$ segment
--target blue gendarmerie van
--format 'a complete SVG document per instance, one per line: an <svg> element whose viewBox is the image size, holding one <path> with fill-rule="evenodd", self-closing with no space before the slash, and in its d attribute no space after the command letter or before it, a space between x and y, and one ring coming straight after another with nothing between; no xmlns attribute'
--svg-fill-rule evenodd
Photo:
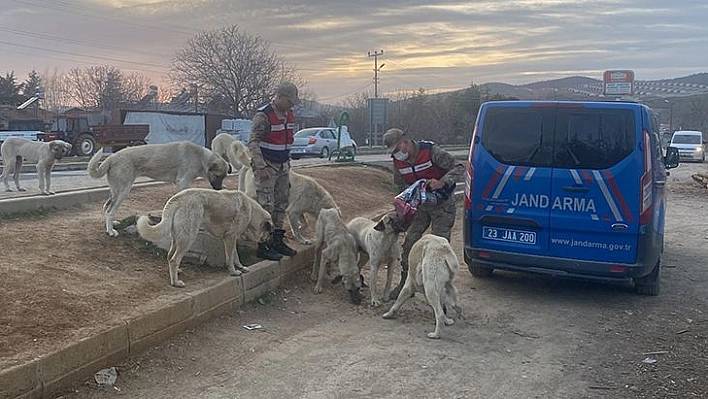
<svg viewBox="0 0 708 399"><path fill-rule="evenodd" d="M541 273L555 276L625 283L633 281L638 294L658 295L660 287L660 260L663 247L667 169L678 166L678 149L669 147L663 155L658 121L651 109L642 104L627 102L494 101L482 104L473 133L465 184L464 219L464 258L472 275L483 277L491 275L494 269Z"/></svg>

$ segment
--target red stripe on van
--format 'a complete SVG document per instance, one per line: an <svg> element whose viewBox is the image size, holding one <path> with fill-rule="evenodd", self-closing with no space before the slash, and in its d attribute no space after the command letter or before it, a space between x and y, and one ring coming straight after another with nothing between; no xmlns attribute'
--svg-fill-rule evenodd
<svg viewBox="0 0 708 399"><path fill-rule="evenodd" d="M489 194L491 190L496 184L498 182L499 178L504 170L504 166L500 165L496 170L494 174L490 180L482 195L483 200L484 199L489 198Z"/></svg>
<svg viewBox="0 0 708 399"><path fill-rule="evenodd" d="M528 168L523 166L519 166L513 176L515 180L518 180L525 172Z"/></svg>
<svg viewBox="0 0 708 399"><path fill-rule="evenodd" d="M616 199L617 199L622 210L623 215L628 222L633 222L633 219L628 207L613 177L609 171L604 170L605 179L609 184L614 194Z"/></svg>
<svg viewBox="0 0 708 399"><path fill-rule="evenodd" d="M587 184L591 184L593 183L593 179L592 176L589 171L585 170L584 169L581 173L583 178Z"/></svg>

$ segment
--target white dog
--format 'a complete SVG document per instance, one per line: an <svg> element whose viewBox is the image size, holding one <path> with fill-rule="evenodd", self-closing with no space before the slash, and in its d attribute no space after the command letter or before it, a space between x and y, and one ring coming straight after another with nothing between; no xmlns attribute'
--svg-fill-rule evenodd
<svg viewBox="0 0 708 399"><path fill-rule="evenodd" d="M377 295L377 276L379 268L388 266L386 282L384 287L383 298L388 298L391 288L391 283L394 267L400 255L399 235L404 231L403 222L394 212L388 212L378 222L362 217L355 217L346 226L348 230L356 240L359 254L358 266L360 271L369 260L371 265L369 280L371 306L378 307L381 303Z"/></svg>
<svg viewBox="0 0 708 399"><path fill-rule="evenodd" d="M26 191L26 189L20 186L19 179L21 168L23 163L23 159L29 162L36 162L39 184L39 189L42 194L49 195L55 194L51 190L51 171L56 160L68 155L71 153L72 145L62 140L55 140L48 142L40 142L18 137L11 137L4 141L0 147L0 152L4 161L4 168L1 177L4 183L6 191L12 191L7 180L12 172L15 185L18 191Z"/></svg>
<svg viewBox="0 0 708 399"><path fill-rule="evenodd" d="M261 242L269 237L273 228L271 216L254 200L238 190L224 190L218 191L200 188L190 188L175 194L165 204L160 222L152 227L149 223L149 216L140 216L137 221L137 230L144 239L155 242L160 242L168 238L172 240L168 254L168 263L171 285L178 287L186 286L179 278L178 274L181 261L197 238L201 227L210 235L223 241L227 267L230 274L236 276L249 270L240 263L236 245L238 240L244 237L252 241Z"/></svg>
<svg viewBox="0 0 708 399"><path fill-rule="evenodd" d="M103 207L106 231L109 236L117 236L118 232L113 227L113 221L118 208L129 193L136 178L140 176L146 176L159 181L175 183L178 191L188 188L192 181L199 177L207 179L215 190L221 189L223 180L229 172L230 164L209 149L188 141L162 144L152 144L125 148L110 155L99 165L102 153L96 153L90 160L87 167L87 171L92 178L99 178L106 175L110 190L110 196Z"/></svg>
<svg viewBox="0 0 708 399"><path fill-rule="evenodd" d="M311 244L311 241L302 235L302 230L308 225L306 215L308 214L315 218L317 218L321 210L332 208L339 209L330 193L312 177L303 175L290 170L289 175L290 188L289 195L289 204L286 211L293 236L300 243L307 245ZM252 169L244 167L240 172L239 177L239 188L253 198L256 198L254 178Z"/></svg>
<svg viewBox="0 0 708 399"><path fill-rule="evenodd" d="M340 275L331 282L336 283L341 280L346 290L350 293L350 300L357 305L361 303L361 280L357 263L357 249L356 242L347 229L339 214L338 209L321 209L316 223L315 250L315 257L312 268L311 279L316 282L315 292L319 294L323 289L324 280L329 264L337 264Z"/></svg>
<svg viewBox="0 0 708 399"><path fill-rule="evenodd" d="M232 135L228 133L219 133L212 141L211 145L212 151L223 157L228 162L232 165L234 171L238 171L244 166L250 166L250 158L248 150L244 143L238 140L234 139Z"/></svg>
<svg viewBox="0 0 708 399"><path fill-rule="evenodd" d="M386 319L392 319L405 301L409 299L415 292L423 292L435 315L436 322L435 331L427 334L428 338L437 339L441 337L442 325L454 325L454 320L448 317L446 312L452 309L459 315L461 311L457 304L457 291L453 283L455 273L459 268L459 263L456 255L446 239L432 234L426 234L412 246L409 256L409 274L399 295L391 309L382 316Z"/></svg>

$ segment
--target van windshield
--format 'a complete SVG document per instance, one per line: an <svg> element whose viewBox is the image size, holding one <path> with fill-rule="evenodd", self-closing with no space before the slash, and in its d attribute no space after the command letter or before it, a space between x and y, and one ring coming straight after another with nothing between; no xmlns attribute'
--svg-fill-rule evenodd
<svg viewBox="0 0 708 399"><path fill-rule="evenodd" d="M699 135L692 135L676 134L673 136L672 143L675 144L701 144L703 138Z"/></svg>
<svg viewBox="0 0 708 399"><path fill-rule="evenodd" d="M493 107L488 110L482 134L482 145L500 162L508 164L539 167L546 166L580 169L603 169L611 167L629 155L635 147L636 135L634 113L628 109L558 108Z"/></svg>

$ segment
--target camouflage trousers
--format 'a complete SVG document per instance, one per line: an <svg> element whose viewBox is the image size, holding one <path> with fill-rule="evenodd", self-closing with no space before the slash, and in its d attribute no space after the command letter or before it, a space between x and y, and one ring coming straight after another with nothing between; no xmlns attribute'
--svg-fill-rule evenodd
<svg viewBox="0 0 708 399"><path fill-rule="evenodd" d="M268 173L268 179L261 179L260 171L254 170L254 181L256 189L256 200L263 208L271 214L273 222L274 229L282 229L286 210L289 203L289 192L290 188L289 177L290 163L277 164L266 162L267 165L265 169Z"/></svg>
<svg viewBox="0 0 708 399"><path fill-rule="evenodd" d="M419 206L411 225L407 230L404 241L402 245L402 257L401 264L403 270L407 271L408 267L408 256L413 245L419 240L429 227L432 234L445 238L450 242L451 231L455 221L456 215L456 200L453 194L450 199L436 204L426 205Z"/></svg>

